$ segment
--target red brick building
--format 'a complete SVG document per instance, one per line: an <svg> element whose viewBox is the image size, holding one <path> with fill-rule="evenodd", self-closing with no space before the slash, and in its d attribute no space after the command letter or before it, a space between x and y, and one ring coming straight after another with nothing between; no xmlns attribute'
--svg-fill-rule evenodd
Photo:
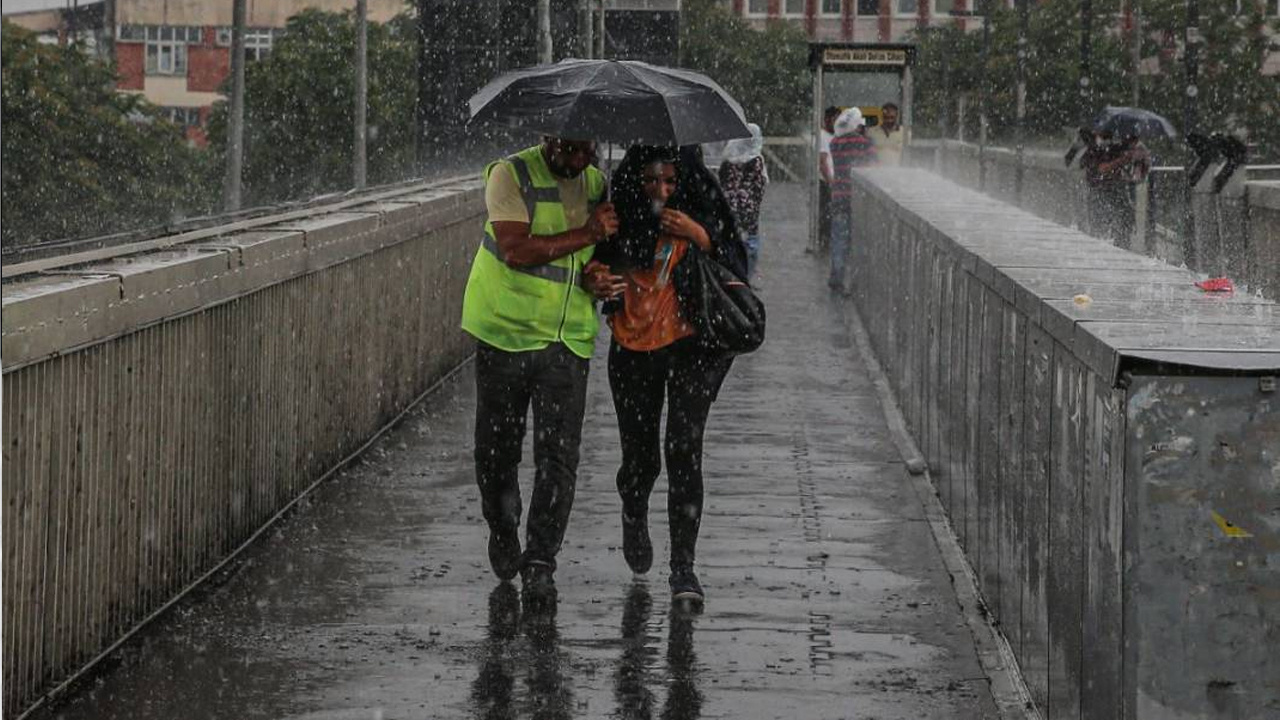
<svg viewBox="0 0 1280 720"><path fill-rule="evenodd" d="M230 71L231 2L209 3L198 0L116 0L116 59L120 91L139 92L187 130L188 138L199 145L205 142L204 128L212 104L223 97L217 92ZM289 17L307 8L338 12L354 9L354 2L343 0L248 0L245 41L247 63L265 57L283 30ZM368 9L370 21L385 22L406 8L402 0L369 0Z"/></svg>

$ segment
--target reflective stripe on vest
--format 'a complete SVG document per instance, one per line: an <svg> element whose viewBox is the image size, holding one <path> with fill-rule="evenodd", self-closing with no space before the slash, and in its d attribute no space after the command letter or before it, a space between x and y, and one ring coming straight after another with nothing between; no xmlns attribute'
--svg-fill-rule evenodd
<svg viewBox="0 0 1280 720"><path fill-rule="evenodd" d="M510 270L560 283L569 283L573 274L572 269L548 264L534 266L507 266ZM486 233L480 244L500 261L506 262L495 240Z"/></svg>
<svg viewBox="0 0 1280 720"><path fill-rule="evenodd" d="M529 221L532 225L537 202L545 202L562 204L562 198L558 187L541 188L534 185L526 160L518 155L511 155L507 159L511 164L516 176L527 211Z"/></svg>

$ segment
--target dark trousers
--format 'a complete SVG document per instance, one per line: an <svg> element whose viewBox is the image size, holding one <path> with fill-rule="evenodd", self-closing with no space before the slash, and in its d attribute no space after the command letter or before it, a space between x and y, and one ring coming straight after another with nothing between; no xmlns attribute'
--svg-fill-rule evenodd
<svg viewBox="0 0 1280 720"><path fill-rule="evenodd" d="M1110 240L1116 246L1127 249L1130 247L1134 229L1136 208L1134 203L1132 185L1121 182L1100 183L1089 188L1088 204L1090 231L1096 237Z"/></svg>
<svg viewBox="0 0 1280 720"><path fill-rule="evenodd" d="M830 185L825 182L819 182L819 218L818 249L824 249L829 246L831 234L831 224L832 214Z"/></svg>
<svg viewBox="0 0 1280 720"><path fill-rule="evenodd" d="M693 566L704 495L702 469L703 434L711 407L731 363L731 357L700 352L690 337L666 347L647 352L632 351L612 342L608 363L608 375L620 430L622 461L616 480L624 511L629 517L646 517L650 495L661 469L661 453L665 454L668 480L668 513L671 536L671 568ZM667 405L666 441L659 447L659 432L664 399Z"/></svg>
<svg viewBox="0 0 1280 720"><path fill-rule="evenodd" d="M545 562L553 567L564 536L574 497L588 374L588 360L580 358L559 342L539 351L506 352L478 342L476 357L477 408L475 430L475 467L484 516L492 531L518 529L522 512L518 475L529 407L533 406L535 478L527 524L525 560Z"/></svg>

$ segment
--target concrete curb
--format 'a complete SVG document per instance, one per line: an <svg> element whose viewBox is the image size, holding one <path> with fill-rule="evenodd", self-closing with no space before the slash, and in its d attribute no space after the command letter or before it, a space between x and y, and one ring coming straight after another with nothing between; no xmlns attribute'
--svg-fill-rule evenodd
<svg viewBox="0 0 1280 720"><path fill-rule="evenodd" d="M1012 650L1006 638L996 628L978 589L974 573L964 554L938 497L927 467L927 462L908 431L885 374L873 352L865 329L855 307L844 304L845 321L874 386L893 441L904 461L908 477L919 500L955 590L957 602L973 636L978 659L987 677L1000 720L1043 720L1032 700Z"/></svg>

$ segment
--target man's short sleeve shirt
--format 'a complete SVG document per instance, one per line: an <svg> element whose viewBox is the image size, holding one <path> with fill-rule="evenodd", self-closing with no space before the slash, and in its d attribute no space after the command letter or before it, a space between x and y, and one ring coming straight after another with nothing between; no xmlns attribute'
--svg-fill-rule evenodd
<svg viewBox="0 0 1280 720"><path fill-rule="evenodd" d="M490 173L485 189L485 200L489 222L518 222L527 223L531 221L518 183L508 163L499 163ZM586 172L573 179L557 179L568 227L572 230L586 225L589 213Z"/></svg>

